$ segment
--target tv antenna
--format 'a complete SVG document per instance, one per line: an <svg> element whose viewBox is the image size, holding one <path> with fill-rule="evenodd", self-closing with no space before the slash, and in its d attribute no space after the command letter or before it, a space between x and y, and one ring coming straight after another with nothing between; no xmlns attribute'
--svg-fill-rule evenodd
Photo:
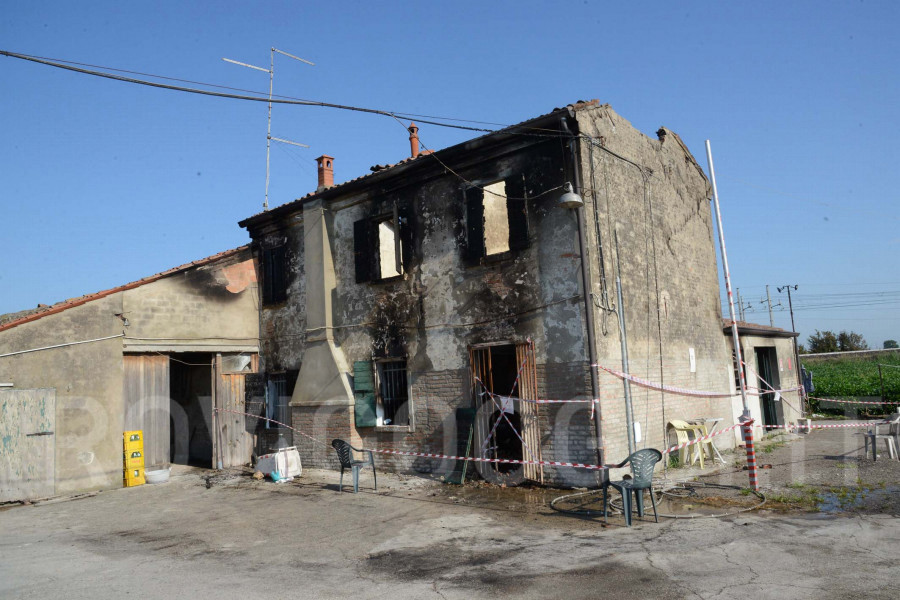
<svg viewBox="0 0 900 600"><path fill-rule="evenodd" d="M223 57L224 61L241 66L268 73L270 79L269 90L266 155L266 169L265 192L263 207L264 211L268 210L268 194L270 175L270 148L272 140L291 145L308 148L308 145L277 137L271 136L271 125L274 71L274 57L276 52L283 55L314 67L314 63L281 50L272 47L270 54L270 68L267 69L242 62Z"/></svg>

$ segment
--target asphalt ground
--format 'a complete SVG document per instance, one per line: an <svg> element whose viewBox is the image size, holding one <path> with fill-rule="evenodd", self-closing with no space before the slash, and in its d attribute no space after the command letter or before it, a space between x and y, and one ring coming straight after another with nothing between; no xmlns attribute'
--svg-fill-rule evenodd
<svg viewBox="0 0 900 600"><path fill-rule="evenodd" d="M220 474L180 468L169 483L103 492L90 497L0 508L0 598L242 598L603 598L691 597L700 598L897 598L899 461L862 459L860 429L816 431L808 436L776 436L758 442L759 463L773 465L759 473L767 503L761 508L718 518L703 518L705 498L663 499L665 506L687 518L635 518L634 527L625 527L622 517L577 516L551 510L549 500L572 491L478 485L452 486L422 478L380 473L377 493L364 473L359 494L337 491L337 472L306 470L301 478L288 483L258 482L243 474ZM657 469L657 481L726 485L713 512L733 511L755 501L739 488L748 484L739 454L725 454L731 464L714 469Z"/></svg>

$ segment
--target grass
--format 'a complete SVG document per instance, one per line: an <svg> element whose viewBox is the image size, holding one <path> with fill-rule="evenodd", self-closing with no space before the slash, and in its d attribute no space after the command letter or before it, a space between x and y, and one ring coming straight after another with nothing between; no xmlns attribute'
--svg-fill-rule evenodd
<svg viewBox="0 0 900 600"><path fill-rule="evenodd" d="M781 440L777 440L775 441L769 442L760 446L760 452L767 454L785 446L788 442Z"/></svg>

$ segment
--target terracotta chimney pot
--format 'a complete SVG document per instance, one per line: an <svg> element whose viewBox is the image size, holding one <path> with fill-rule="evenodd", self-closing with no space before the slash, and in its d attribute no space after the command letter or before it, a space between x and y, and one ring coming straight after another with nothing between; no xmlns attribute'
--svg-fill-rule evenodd
<svg viewBox="0 0 900 600"><path fill-rule="evenodd" d="M316 159L318 166L318 183L317 192L332 186L334 185L333 164L334 157L323 155Z"/></svg>
<svg viewBox="0 0 900 600"><path fill-rule="evenodd" d="M408 128L410 134L409 138L411 151L411 157L415 158L420 155L419 147L418 128L413 121Z"/></svg>

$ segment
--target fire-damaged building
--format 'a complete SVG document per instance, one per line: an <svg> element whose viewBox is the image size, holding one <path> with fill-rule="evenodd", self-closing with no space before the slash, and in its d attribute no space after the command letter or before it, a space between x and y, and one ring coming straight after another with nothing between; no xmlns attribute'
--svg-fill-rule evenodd
<svg viewBox="0 0 900 600"><path fill-rule="evenodd" d="M292 439L308 467L333 467L337 460L332 449L314 440L345 439L356 446L406 452L536 461L619 462L633 448L666 446L668 420L703 416L733 422L731 397L690 397L633 385L618 376L624 372L658 384L712 392L731 391L732 361L723 333L708 180L680 138L665 127L649 138L606 105L593 101L573 104L528 121L433 153L420 151L416 126L410 126L411 156L393 165L372 167L373 173L334 185L335 156L320 156L316 192L241 221L251 236L261 280L260 357L273 417L296 428ZM477 463L483 477L512 482L524 479L567 485L591 484L596 472L537 464L507 465ZM456 468L454 460L397 454L379 456L379 466L444 474ZM735 443L729 435L719 445Z"/></svg>

